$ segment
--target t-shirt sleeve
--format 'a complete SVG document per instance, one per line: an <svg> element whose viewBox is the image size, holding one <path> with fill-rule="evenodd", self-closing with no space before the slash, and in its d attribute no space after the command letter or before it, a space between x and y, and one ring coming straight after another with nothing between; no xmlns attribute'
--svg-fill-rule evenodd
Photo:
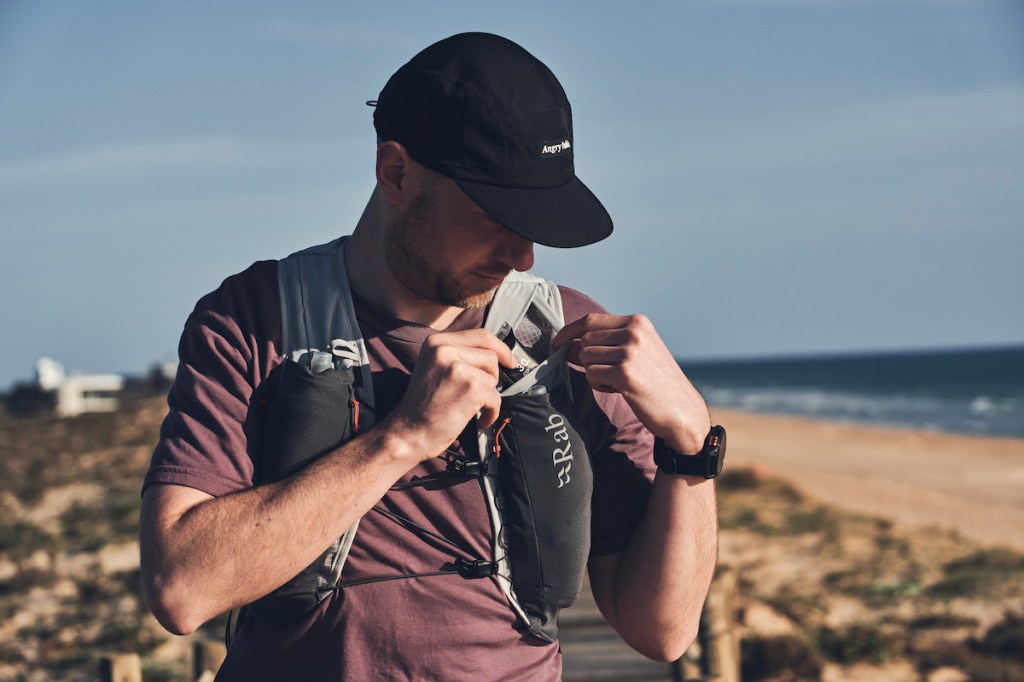
<svg viewBox="0 0 1024 682"><path fill-rule="evenodd" d="M581 368L573 366L571 370L572 385L594 471L594 492L592 500L592 524L591 557L623 552L645 512L656 468L653 459L653 436L640 422L620 394L596 392L591 389ZM565 321L569 323L590 313L607 313L605 309L585 295L567 287L560 287Z"/></svg>
<svg viewBox="0 0 1024 682"><path fill-rule="evenodd" d="M253 393L272 368L280 363L280 303L278 294L276 261L263 261L224 281L220 287L200 300L186 322L179 346L179 367L168 397L169 412L161 426L160 435L142 489L157 482L191 487L216 496L251 487L253 479L253 461L250 454L258 448L259 435L250 411Z"/></svg>

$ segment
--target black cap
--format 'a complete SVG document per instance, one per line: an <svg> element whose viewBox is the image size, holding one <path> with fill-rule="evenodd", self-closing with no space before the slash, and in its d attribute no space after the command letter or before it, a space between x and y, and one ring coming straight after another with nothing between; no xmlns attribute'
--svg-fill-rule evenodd
<svg viewBox="0 0 1024 682"><path fill-rule="evenodd" d="M437 42L416 55L390 78L377 100L373 123L381 140L400 142L415 161L454 180L476 204L507 228L532 241L553 247L576 247L596 242L612 234L612 220L598 198L575 176L571 110L564 91L551 71L522 47L502 37L484 33L462 33Z"/></svg>

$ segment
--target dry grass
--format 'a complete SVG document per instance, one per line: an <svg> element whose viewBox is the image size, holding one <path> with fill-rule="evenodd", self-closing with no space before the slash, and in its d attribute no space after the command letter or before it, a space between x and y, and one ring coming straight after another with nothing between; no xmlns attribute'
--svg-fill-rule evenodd
<svg viewBox="0 0 1024 682"><path fill-rule="evenodd" d="M958 669L971 680L1024 680L1024 556L1006 548L981 548L950 532L910 530L886 520L832 510L783 482L743 469L722 476L719 489L722 530L722 561L739 569L744 581L743 598L751 615L743 643L744 680L792 680L848 679L844 670L869 666L874 680L899 679L910 663L921 678L941 667ZM765 608L778 618L765 620ZM783 628L789 632L761 632Z"/></svg>
<svg viewBox="0 0 1024 682"><path fill-rule="evenodd" d="M0 680L45 679L94 679L102 654L135 652L147 658L148 668L177 670L176 676L161 679L183 679L181 666L159 662L152 655L172 638L150 616L141 598L137 557L137 545L140 486L166 405L161 397L132 402L117 414L88 415L63 421L50 416L16 417L0 414L0 580ZM130 560L109 560L127 554Z"/></svg>

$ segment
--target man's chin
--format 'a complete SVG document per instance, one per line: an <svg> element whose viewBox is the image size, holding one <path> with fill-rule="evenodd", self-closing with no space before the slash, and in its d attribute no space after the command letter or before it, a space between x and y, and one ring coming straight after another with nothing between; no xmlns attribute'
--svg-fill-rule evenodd
<svg viewBox="0 0 1024 682"><path fill-rule="evenodd" d="M483 308L490 304L494 297L497 288L494 288L482 293L466 296L458 300L455 305L465 309L472 309Z"/></svg>

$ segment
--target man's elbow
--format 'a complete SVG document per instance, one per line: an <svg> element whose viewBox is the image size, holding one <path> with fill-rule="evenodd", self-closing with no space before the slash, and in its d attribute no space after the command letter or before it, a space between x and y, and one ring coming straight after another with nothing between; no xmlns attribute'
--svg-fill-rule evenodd
<svg viewBox="0 0 1024 682"><path fill-rule="evenodd" d="M195 600L190 598L189 591L186 586L181 586L171 579L167 579L160 576L148 576L144 574L143 587L143 596L149 609L156 619L166 630L176 635L188 635L198 629L207 619L195 606Z"/></svg>
<svg viewBox="0 0 1024 682"><path fill-rule="evenodd" d="M652 657L654 660L665 663L670 663L679 660L686 652L690 646L696 640L696 631L692 635L688 634L682 638L664 642L658 649Z"/></svg>
<svg viewBox="0 0 1024 682"><path fill-rule="evenodd" d="M652 632L642 641L627 641L633 648L646 657L658 662L671 663L681 658L696 638L697 634L697 626L685 626L685 629L668 632Z"/></svg>
<svg viewBox="0 0 1024 682"><path fill-rule="evenodd" d="M180 530L180 521L188 511L213 498L205 493L186 487L163 484L150 486L143 494L140 524L140 563L143 597L150 611L164 628L177 635L191 634L205 622L217 614L210 611L216 607L202 589L207 581L197 580L197 568L193 560L197 553Z"/></svg>

